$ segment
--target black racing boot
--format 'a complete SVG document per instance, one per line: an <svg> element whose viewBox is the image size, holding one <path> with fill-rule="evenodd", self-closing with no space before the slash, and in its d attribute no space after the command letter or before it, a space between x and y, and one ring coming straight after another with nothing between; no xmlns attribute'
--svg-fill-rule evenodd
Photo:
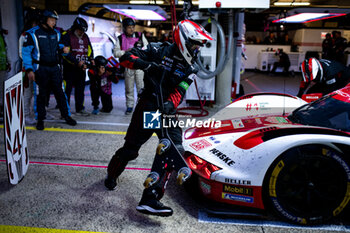
<svg viewBox="0 0 350 233"><path fill-rule="evenodd" d="M67 116L64 118L67 124L73 126L75 126L77 123L74 119L69 116Z"/></svg>
<svg viewBox="0 0 350 233"><path fill-rule="evenodd" d="M140 201L139 205L136 208L138 211L145 214L154 215L165 217L171 216L173 214L173 210L171 208L164 205L159 201L156 199L150 199L148 200Z"/></svg>
<svg viewBox="0 0 350 233"><path fill-rule="evenodd" d="M151 215L155 215L165 217L171 216L173 214L173 210L171 208L164 205L157 199L158 194L157 194L155 189L151 190L145 189L143 195L139 204L136 208L136 210L142 213Z"/></svg>
<svg viewBox="0 0 350 233"><path fill-rule="evenodd" d="M117 184L116 179L114 179L110 177L109 178L108 174L104 182L105 187L110 190L114 190L116 188Z"/></svg>

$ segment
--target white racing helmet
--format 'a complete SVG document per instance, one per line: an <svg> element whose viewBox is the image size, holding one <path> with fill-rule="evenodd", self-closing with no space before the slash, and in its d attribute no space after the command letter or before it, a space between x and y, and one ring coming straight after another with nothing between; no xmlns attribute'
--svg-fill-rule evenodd
<svg viewBox="0 0 350 233"><path fill-rule="evenodd" d="M303 78L303 81L307 83L307 82L316 81L322 81L323 79L323 70L322 66L319 61L315 58L309 58L302 62L301 67L302 74Z"/></svg>
<svg viewBox="0 0 350 233"><path fill-rule="evenodd" d="M189 65L193 64L200 49L200 48L204 46L208 40L214 40L210 34L201 26L192 21L188 20L182 20L177 25L174 30L174 38L175 42L181 53Z"/></svg>

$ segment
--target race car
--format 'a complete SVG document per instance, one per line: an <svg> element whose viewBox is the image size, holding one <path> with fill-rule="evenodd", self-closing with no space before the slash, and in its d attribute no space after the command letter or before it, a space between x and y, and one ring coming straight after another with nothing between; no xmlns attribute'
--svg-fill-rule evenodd
<svg viewBox="0 0 350 233"><path fill-rule="evenodd" d="M218 202L264 210L272 210L284 219L299 224L318 224L326 221L340 214L348 204L350 196L350 85L310 103L305 102L299 98L282 94L254 94L243 96L213 116L221 119L221 127L210 127L190 128L185 131L184 136L185 159L192 171L192 176L202 195L207 199ZM270 100L277 100L278 104L274 105ZM251 112L255 108L255 113Z"/></svg>

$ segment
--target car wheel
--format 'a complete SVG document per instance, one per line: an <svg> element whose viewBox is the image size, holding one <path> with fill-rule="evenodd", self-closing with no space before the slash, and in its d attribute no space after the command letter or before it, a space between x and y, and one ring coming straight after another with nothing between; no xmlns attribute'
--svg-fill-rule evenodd
<svg viewBox="0 0 350 233"><path fill-rule="evenodd" d="M273 163L268 172L264 184L264 190L268 205L272 207L280 216L287 220L300 224L318 224L328 220L341 213L348 203L350 199L350 168L346 161L342 158L343 154L329 147L322 145L304 145L289 150L284 153Z"/></svg>

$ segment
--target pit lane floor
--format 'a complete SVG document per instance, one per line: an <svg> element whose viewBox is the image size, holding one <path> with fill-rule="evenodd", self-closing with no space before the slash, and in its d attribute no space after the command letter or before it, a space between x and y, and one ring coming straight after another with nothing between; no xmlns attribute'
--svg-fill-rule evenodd
<svg viewBox="0 0 350 233"><path fill-rule="evenodd" d="M171 179L162 202L174 208L174 215L167 218L143 215L135 210L142 193L143 187L142 183L149 172L153 159L157 138L153 137L143 146L137 159L129 163L125 172L121 175L117 189L113 191L106 190L103 184L106 173L106 166L117 148L122 146L125 133L131 117L124 115L125 105L123 83L121 82L113 87L113 96L114 110L109 114L92 115L85 117L72 115L78 122L77 126L73 127L66 125L59 118L59 111L54 109L55 103L53 97L50 102L49 113L55 116L55 120L45 122L45 131L38 131L33 127L27 127L27 137L31 164L26 176L17 186L8 184L4 150L0 153L0 232L80 232L84 231L95 232L265 232L350 232L350 221L337 221L331 225L327 225L312 227L301 227L274 220L272 221L255 219L211 216L205 211L200 203L196 202L185 192L184 188L176 185L174 178ZM283 92L294 95L297 91L301 76L284 78L283 77L247 72L242 76L242 83L246 93L261 91ZM85 105L88 111L92 110L88 86ZM0 145L4 145L3 129L1 130ZM219 108L207 108L213 115ZM71 104L74 106L74 97Z"/></svg>

